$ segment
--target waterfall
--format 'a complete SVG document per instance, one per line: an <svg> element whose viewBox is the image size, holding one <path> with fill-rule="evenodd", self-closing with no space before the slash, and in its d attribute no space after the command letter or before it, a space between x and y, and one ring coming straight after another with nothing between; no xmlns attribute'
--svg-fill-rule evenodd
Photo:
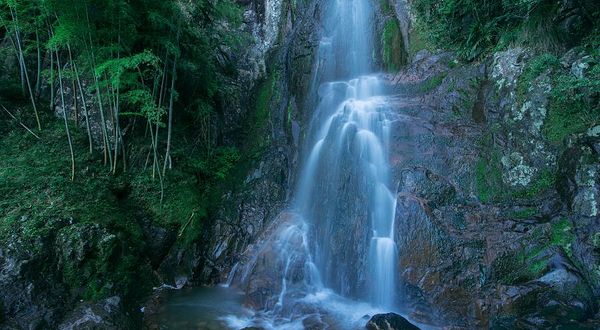
<svg viewBox="0 0 600 330"><path fill-rule="evenodd" d="M307 139L306 161L303 167L296 195L297 205L303 217L311 224L315 240L313 252L325 285L354 298L363 299L383 308L394 308L396 249L393 233L393 225L396 199L390 188L388 151L391 117L386 111L385 99L380 81L371 71L371 56L373 49L371 32L373 12L368 1L360 0L337 0L332 3L325 23L326 33L320 44L317 74L323 82L318 89L319 102L311 118ZM354 232L364 230L355 225L360 217L360 225L369 227L365 235L357 235L351 240L357 251L350 253L341 249L343 239L338 235L350 235ZM355 212L348 212L347 207L355 208ZM356 274L364 271L361 266L367 269L366 274Z"/></svg>
<svg viewBox="0 0 600 330"><path fill-rule="evenodd" d="M397 257L394 239L394 223L396 200L390 177L389 140L394 117L388 106L383 84L372 69L374 12L368 0L336 0L328 3L323 35L319 46L312 89L317 105L311 114L294 199L294 209L282 213L263 234L262 239L247 250L242 259L231 271L227 285L244 289L247 297L246 305L260 311L251 318L251 324L276 328L280 326L287 329L306 320L318 324L324 314L331 329L353 327L364 323L364 314L395 310Z"/></svg>

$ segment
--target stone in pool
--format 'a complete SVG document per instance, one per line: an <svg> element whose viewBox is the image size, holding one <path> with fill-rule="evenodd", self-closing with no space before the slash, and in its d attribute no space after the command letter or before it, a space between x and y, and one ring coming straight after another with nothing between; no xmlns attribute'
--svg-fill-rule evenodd
<svg viewBox="0 0 600 330"><path fill-rule="evenodd" d="M392 313L388 313L386 314L378 314L372 317L366 325L367 330L421 330L412 324L406 319L398 314Z"/></svg>

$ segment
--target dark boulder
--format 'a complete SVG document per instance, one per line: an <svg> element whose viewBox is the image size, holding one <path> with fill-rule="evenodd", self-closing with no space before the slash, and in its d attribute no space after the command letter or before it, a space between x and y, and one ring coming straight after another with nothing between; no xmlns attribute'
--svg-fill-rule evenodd
<svg viewBox="0 0 600 330"><path fill-rule="evenodd" d="M146 253L154 269L158 268L165 257L169 253L170 249L177 239L177 232L172 228L167 228L153 224L151 220L147 218L142 218L139 222L142 228L143 237L146 244Z"/></svg>
<svg viewBox="0 0 600 330"><path fill-rule="evenodd" d="M405 318L397 314L393 313L388 313L386 314L378 314L372 317L370 321L366 325L367 330L417 330L421 329L412 324Z"/></svg>

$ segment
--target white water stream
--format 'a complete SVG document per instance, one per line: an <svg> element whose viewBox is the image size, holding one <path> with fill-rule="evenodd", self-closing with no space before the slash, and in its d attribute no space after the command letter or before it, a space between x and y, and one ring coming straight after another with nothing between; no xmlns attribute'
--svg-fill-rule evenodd
<svg viewBox="0 0 600 330"><path fill-rule="evenodd" d="M312 114L305 143L304 162L299 176L295 199L295 210L284 213L274 224L269 237L263 239L250 257L234 266L225 285L242 289L249 293L261 284L264 290L277 290L263 308L255 312L240 308L218 319L233 329L256 326L266 329L304 329L307 325L326 324L328 329L347 329L362 328L370 316L383 312L396 310L396 294L397 254L394 239L394 223L396 200L394 188L390 187L389 144L392 116L387 110L385 94L379 79L372 71L373 10L369 0L335 0L330 2L324 26L325 32L320 43L312 90L318 93L318 105ZM278 283L263 283L266 277Z"/></svg>

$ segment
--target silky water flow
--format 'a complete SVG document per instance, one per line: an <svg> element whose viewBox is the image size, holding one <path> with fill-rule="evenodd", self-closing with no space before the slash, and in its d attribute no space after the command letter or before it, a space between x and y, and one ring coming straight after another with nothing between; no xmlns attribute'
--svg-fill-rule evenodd
<svg viewBox="0 0 600 330"><path fill-rule="evenodd" d="M390 186L389 143L392 114L388 111L383 85L372 69L373 11L369 0L335 0L330 3L324 24L325 33L320 43L312 90L318 94L318 105L312 114L305 143L305 161L301 167L292 210L282 213L273 223L262 239L246 252L243 259L233 267L224 286L214 290L227 290L240 289L251 295L260 292L269 297L266 301L254 299L253 311L242 307L242 296L231 294L238 307L227 304L229 311L213 311L213 316L224 312L218 319L235 329L251 326L273 329L300 330L311 324L325 324L328 329L343 329L362 328L366 322L365 316L395 310L397 253L394 240L395 188Z"/></svg>

